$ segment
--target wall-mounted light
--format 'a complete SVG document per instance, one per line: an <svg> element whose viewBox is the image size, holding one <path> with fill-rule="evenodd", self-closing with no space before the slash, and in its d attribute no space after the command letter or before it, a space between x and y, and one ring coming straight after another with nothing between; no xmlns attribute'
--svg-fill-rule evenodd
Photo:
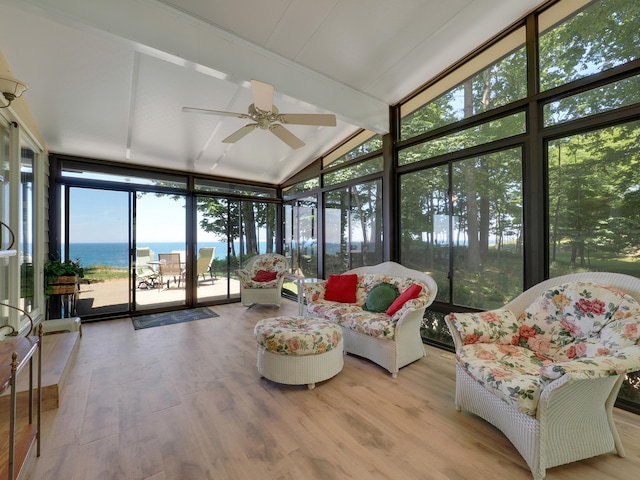
<svg viewBox="0 0 640 480"><path fill-rule="evenodd" d="M24 91L28 89L27 85L16 79L11 77L0 76L0 91L4 97L8 102L6 106L0 106L0 108L7 108L11 103L15 99L20 97Z"/></svg>

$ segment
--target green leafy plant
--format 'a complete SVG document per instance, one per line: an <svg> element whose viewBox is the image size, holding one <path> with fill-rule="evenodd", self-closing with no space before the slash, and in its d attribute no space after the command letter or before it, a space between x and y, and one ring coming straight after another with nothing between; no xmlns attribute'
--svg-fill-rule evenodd
<svg viewBox="0 0 640 480"><path fill-rule="evenodd" d="M53 293L53 289L52 282L56 281L59 277L70 275L76 276L80 278L84 277L84 269L81 267L79 259L69 260L65 261L57 260L49 260L44 264L45 294L48 296Z"/></svg>

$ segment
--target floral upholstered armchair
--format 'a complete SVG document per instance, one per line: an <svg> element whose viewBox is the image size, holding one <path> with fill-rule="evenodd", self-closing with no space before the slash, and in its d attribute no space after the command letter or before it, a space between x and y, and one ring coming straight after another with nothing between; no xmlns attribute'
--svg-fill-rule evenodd
<svg viewBox="0 0 640 480"><path fill-rule="evenodd" d="M236 271L240 279L241 295L241 301L243 305L248 306L255 304L274 304L280 307L282 295L281 294L284 278L288 271L289 267L288 260L284 256L274 253L268 253L253 257L249 260L244 268Z"/></svg>
<svg viewBox="0 0 640 480"><path fill-rule="evenodd" d="M545 281L531 288L501 309L477 313L452 313L445 318L454 340L456 351L456 408L471 411L498 427L511 441L526 461L535 479L543 479L547 468L610 452L625 456L613 419L612 410L625 374L640 370L640 279L626 275L594 272L568 275Z"/></svg>

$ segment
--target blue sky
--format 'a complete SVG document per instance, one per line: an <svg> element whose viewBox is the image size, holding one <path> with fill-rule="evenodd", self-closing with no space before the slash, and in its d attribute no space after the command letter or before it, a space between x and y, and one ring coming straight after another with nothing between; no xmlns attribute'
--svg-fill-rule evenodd
<svg viewBox="0 0 640 480"><path fill-rule="evenodd" d="M78 188L71 188L70 213L72 221L70 225L70 241L74 243L128 243L128 193L124 192ZM157 196L153 194L144 194L137 201L137 242L185 242L185 215L184 202L175 200L169 196ZM215 235L199 232L199 241L217 241Z"/></svg>

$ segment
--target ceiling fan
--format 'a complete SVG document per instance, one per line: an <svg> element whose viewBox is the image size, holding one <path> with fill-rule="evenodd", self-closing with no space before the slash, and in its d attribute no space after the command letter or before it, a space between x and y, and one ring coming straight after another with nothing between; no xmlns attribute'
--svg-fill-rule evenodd
<svg viewBox="0 0 640 480"><path fill-rule="evenodd" d="M250 119L254 122L246 125L224 139L222 143L235 143L257 128L270 131L293 149L301 148L305 143L281 124L324 126L336 126L336 117L332 114L314 114L280 113L273 103L274 91L274 86L257 80L251 80L251 85L254 102L248 106L248 113L238 113L205 109L186 107L181 108L183 112L227 116Z"/></svg>

